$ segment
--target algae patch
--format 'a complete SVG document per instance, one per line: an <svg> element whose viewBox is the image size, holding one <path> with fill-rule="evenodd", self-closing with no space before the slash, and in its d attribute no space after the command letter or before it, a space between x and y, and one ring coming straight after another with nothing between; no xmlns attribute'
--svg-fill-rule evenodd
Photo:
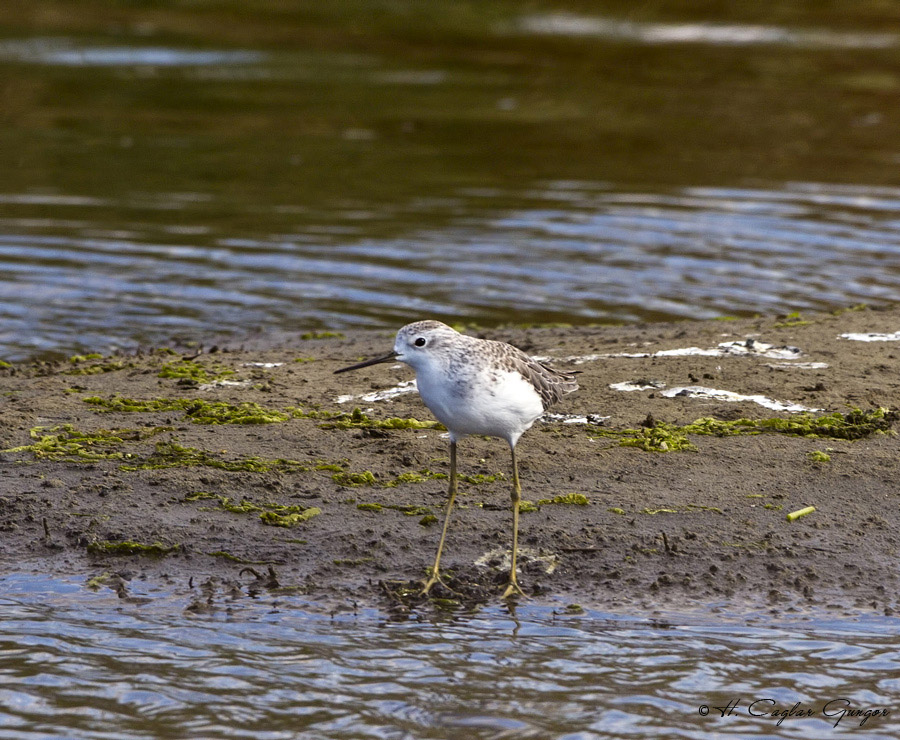
<svg viewBox="0 0 900 740"><path fill-rule="evenodd" d="M105 399L95 396L82 398L85 403L98 407L101 412L145 413L169 411L182 411L195 424L260 424L277 423L287 421L291 416L287 413L264 407L254 402L245 402L234 404L219 401L213 402L197 399L179 399L165 398L149 400L141 400L119 397Z"/></svg>
<svg viewBox="0 0 900 740"><path fill-rule="evenodd" d="M392 488L402 484L419 483L434 479L446 479L446 474L433 472L424 469L417 472L400 473L395 478L381 482L371 471L351 472L345 471L335 472L332 477L334 482L344 487L375 486Z"/></svg>
<svg viewBox="0 0 900 740"><path fill-rule="evenodd" d="M373 486L379 484L372 471L363 471L359 473L349 472L339 472L332 475L333 481L339 485L347 487L368 486Z"/></svg>
<svg viewBox="0 0 900 740"><path fill-rule="evenodd" d="M218 381L233 375L234 371L220 366L212 367L207 367L201 363L194 360L182 360L169 361L163 365L158 374L160 378L178 379L182 384L193 385Z"/></svg>
<svg viewBox="0 0 900 740"><path fill-rule="evenodd" d="M319 425L323 429L350 429L357 428L380 429L446 429L436 421L421 421L414 418L402 418L394 417L378 420L372 419L358 408L354 408L352 412L348 414L344 413L334 416L326 422Z"/></svg>
<svg viewBox="0 0 900 740"><path fill-rule="evenodd" d="M257 514L261 522L266 525L282 527L292 527L322 513L321 509L317 507L304 507L297 505L286 505L274 503L264 503L258 504L245 499L235 504L229 497L222 495L217 495L204 492L199 492L186 496L182 501L189 502L201 500L213 500L217 502L217 508L233 513L243 514L250 513Z"/></svg>
<svg viewBox="0 0 900 740"><path fill-rule="evenodd" d="M380 512L383 508L381 504L375 503L357 503L357 509L363 511L371 511Z"/></svg>
<svg viewBox="0 0 900 740"><path fill-rule="evenodd" d="M691 443L682 429L662 422L658 422L652 427L646 427L639 429L627 429L622 432L623 436L620 440L618 445L626 447L636 447L643 450L653 452L690 451L696 451L696 446Z"/></svg>
<svg viewBox="0 0 900 740"><path fill-rule="evenodd" d="M322 340L335 338L336 339L341 339L345 337L344 333L332 331L312 331L301 334L300 339L305 340Z"/></svg>
<svg viewBox="0 0 900 740"><path fill-rule="evenodd" d="M549 499L545 498L537 501L537 505L552 505L557 504L586 506L589 504L589 500L585 495L577 493L568 493L570 494L559 495Z"/></svg>
<svg viewBox="0 0 900 740"><path fill-rule="evenodd" d="M773 324L773 328L792 328L811 324L811 321L802 319L802 318L799 312L793 312L784 316L784 320Z"/></svg>
<svg viewBox="0 0 900 740"><path fill-rule="evenodd" d="M34 443L1 450L7 453L30 452L35 460L87 463L108 460L121 461L120 469L125 471L152 470L180 467L204 466L234 472L264 473L269 471L292 472L308 472L312 470L340 470L340 466L326 461L303 461L281 458L268 459L255 456L224 459L218 454L197 448L184 446L175 441L157 441L151 454L145 456L122 449L126 443L142 441L171 429L164 427L137 429L102 429L87 433L66 424L49 428L35 427L29 432Z"/></svg>
<svg viewBox="0 0 900 740"><path fill-rule="evenodd" d="M103 360L103 356L98 353L92 353L84 355L75 355L69 358L69 362L73 367L67 370L61 372L65 375L93 375L116 371L133 367L134 363L121 360L115 360L111 359L101 362L93 362L96 360Z"/></svg>
<svg viewBox="0 0 900 740"><path fill-rule="evenodd" d="M386 509L396 510L408 516L433 516L432 510L427 506L399 504L381 504L373 502L364 502L355 504L358 510L379 512Z"/></svg>
<svg viewBox="0 0 900 740"><path fill-rule="evenodd" d="M883 407L865 411L855 408L846 413L837 412L816 416L807 412L795 414L787 418L776 417L757 419L742 418L728 421L703 416L686 425L679 426L657 421L649 417L641 429L610 430L594 427L589 427L590 433L617 439L620 446L633 447L652 452L696 451L696 446L690 442L687 435L710 436L728 436L776 433L792 436L857 440L876 434L893 434L892 427L900 418L900 412Z"/></svg>
<svg viewBox="0 0 900 740"><path fill-rule="evenodd" d="M124 471L163 469L177 467L203 466L221 469L232 472L268 472L273 470L307 472L312 468L310 464L283 458L270 459L253 456L231 460L225 460L199 448L183 446L173 441L157 443L153 452L141 463L120 466Z"/></svg>
<svg viewBox="0 0 900 740"><path fill-rule="evenodd" d="M87 432L76 429L71 423L48 428L40 426L30 429L30 437L36 442L3 450L1 452L30 452L36 460L44 460L78 462L91 462L103 460L126 460L132 458L133 454L124 452L120 447L127 441L137 441L157 434L165 430L161 428L139 430L135 429L103 429Z"/></svg>
<svg viewBox="0 0 900 740"><path fill-rule="evenodd" d="M87 544L87 551L93 554L112 555L124 555L131 556L138 555L156 557L162 557L177 552L182 548L179 544L167 545L158 541L151 544L140 543L131 540L117 541L96 540Z"/></svg>
<svg viewBox="0 0 900 740"><path fill-rule="evenodd" d="M854 408L846 413L835 412L818 416L807 413L796 414L788 418L740 419L729 421L718 420L711 417L704 417L680 428L684 433L723 436L744 434L777 433L806 437L818 437L853 440L881 433L890 433L894 424L900 419L900 412L883 407L867 411Z"/></svg>

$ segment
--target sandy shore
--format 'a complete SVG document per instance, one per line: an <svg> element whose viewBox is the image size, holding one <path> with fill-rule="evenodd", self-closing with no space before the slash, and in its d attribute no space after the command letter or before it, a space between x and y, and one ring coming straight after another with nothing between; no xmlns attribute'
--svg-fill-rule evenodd
<svg viewBox="0 0 900 740"><path fill-rule="evenodd" d="M712 608L735 613L834 610L835 614L892 613L898 609L897 558L900 539L900 452L889 415L854 416L850 409L900 408L900 343L842 335L899 332L899 310L614 327L506 329L470 333L510 342L565 369L578 369L581 388L526 434L519 445L523 496L534 505L521 516L522 584L534 603L589 606L610 611L652 613ZM0 368L0 562L4 571L76 576L128 598L138 582L183 595L191 608L206 608L261 588L285 589L331 605L372 604L403 611L416 599L404 596L408 583L423 576L436 548L445 495L448 449L442 430L431 427L431 416L408 385L414 374L404 366L382 365L335 377L332 370L391 348L391 331L340 336L305 335L286 346L213 348L191 359L166 350ZM475 601L498 599L510 534L508 449L498 440L471 437L460 444L461 495L443 560L456 588ZM812 505L815 511L790 522L785 515ZM794 420L786 431L772 419Z"/></svg>

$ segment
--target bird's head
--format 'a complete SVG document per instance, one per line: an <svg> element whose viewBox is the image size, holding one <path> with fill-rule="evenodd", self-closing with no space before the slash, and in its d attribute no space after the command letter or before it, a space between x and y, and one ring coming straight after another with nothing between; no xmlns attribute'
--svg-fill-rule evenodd
<svg viewBox="0 0 900 740"><path fill-rule="evenodd" d="M398 331L392 352L384 356L365 361L352 366L339 369L336 373L359 369L376 364L394 361L400 361L416 369L435 361L460 335L448 325L432 320L426 320L407 324Z"/></svg>

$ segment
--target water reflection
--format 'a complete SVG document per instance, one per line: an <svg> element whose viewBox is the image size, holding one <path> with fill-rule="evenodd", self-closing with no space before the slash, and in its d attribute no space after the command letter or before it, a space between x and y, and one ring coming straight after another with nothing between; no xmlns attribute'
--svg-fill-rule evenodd
<svg viewBox="0 0 900 740"><path fill-rule="evenodd" d="M303 737L442 738L451 730L475 738L708 737L712 734L820 738L834 729L820 710L829 699L846 699L855 707L892 707L900 696L895 619L876 619L853 622L804 621L770 625L761 620L708 623L681 619L662 624L598 614L562 616L547 608L520 608L514 617L497 607L469 617L420 622L386 623L373 611L333 619L304 609L304 604L281 597L238 601L219 612L199 616L184 610L178 598L161 595L143 607L127 605L72 583L22 576L0 578L0 726L9 740L51 736L284 738ZM784 710L799 702L814 709L815 716L786 720L777 728L775 718L751 716L748 703L765 697ZM891 716L872 719L866 737L887 737L900 726ZM702 715L701 706L725 706L736 699L740 703L730 716ZM843 729L857 729L858 720L844 719Z"/></svg>
<svg viewBox="0 0 900 740"><path fill-rule="evenodd" d="M128 2L113 13L61 5L52 14L9 13L0 49L5 94L0 146L7 154L0 204L0 357L7 360L168 343L174 337L208 342L253 331L396 326L420 315L476 323L633 321L781 312L894 302L898 295L898 208L892 184L899 125L896 20L882 2L859 2L850 13L826 4L770 8L751 3L716 9L610 6L607 16L590 16L576 4L545 15L502 3L469 4L435 0L407 13L371 13L357 3L271 4L247 14L243 5L149 7Z"/></svg>
<svg viewBox="0 0 900 740"><path fill-rule="evenodd" d="M623 192L598 183L565 181L519 191L464 189L444 199L422 199L377 212L353 201L312 222L288 208L273 208L269 219L283 228L277 233L240 237L224 233L211 216L221 205L209 194L127 195L117 202L73 195L5 194L0 202L30 206L29 219L0 218L0 342L5 358L163 343L174 335L203 339L212 335L240 337L248 326L274 331L323 326L338 328L396 324L423 315L492 324L504 321L630 321L832 309L853 304L889 302L900 296L900 189L796 183L777 190L691 187L664 192ZM107 209L130 212L133 217L111 224L103 220ZM442 222L438 229L410 227L416 219Z"/></svg>
<svg viewBox="0 0 900 740"><path fill-rule="evenodd" d="M827 49L882 49L896 47L900 41L896 34L886 33L837 32L825 29L796 29L780 26L715 23L645 23L599 17L581 16L570 13L526 15L514 25L518 30L529 33L608 39L617 41L647 44L703 44L733 46L756 45L773 45Z"/></svg>
<svg viewBox="0 0 900 740"><path fill-rule="evenodd" d="M134 66L177 67L212 66L260 63L265 57L262 53L248 50L197 50L150 46L97 46L63 38L30 38L32 39L0 41L0 62L10 62L78 67L130 67Z"/></svg>

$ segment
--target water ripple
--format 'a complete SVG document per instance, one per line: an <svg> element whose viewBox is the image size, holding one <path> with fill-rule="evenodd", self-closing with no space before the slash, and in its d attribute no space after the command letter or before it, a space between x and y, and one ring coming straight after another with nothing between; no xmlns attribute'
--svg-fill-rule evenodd
<svg viewBox="0 0 900 740"><path fill-rule="evenodd" d="M29 219L0 219L0 354L7 358L165 343L174 335L195 339L241 335L249 326L274 331L311 327L390 327L421 315L491 324L503 321L633 321L832 309L858 303L890 303L900 298L900 189L789 182L780 190L697 187L658 193L616 192L599 183L554 182L519 192L462 192L443 202L410 203L407 210L426 209L429 221L444 213L441 228L398 228L395 236L370 236L365 219L336 232L327 221L273 234L237 236L221 233L204 218L217 205L207 195L178 193L141 198L150 210L142 210L135 195L102 205L77 195L0 194L0 203L25 204L33 211ZM98 208L134 212L136 220L102 223L95 214ZM178 220L157 220L171 211ZM403 219L401 207L390 218Z"/></svg>
<svg viewBox="0 0 900 740"><path fill-rule="evenodd" d="M78 67L117 67L128 66L177 67L218 66L260 63L266 56L259 52L246 50L206 50L180 49L157 46L98 46L88 45L73 39L55 38L31 38L20 40L0 40L0 62L11 62Z"/></svg>
<svg viewBox="0 0 900 740"><path fill-rule="evenodd" d="M225 615L192 616L178 608L177 599L163 597L146 607L129 607L71 584L11 575L0 583L0 728L5 738L212 737L235 738L317 738L441 738L451 731L485 739L510 737L625 738L639 736L709 737L711 733L818 738L831 727L821 711L826 701L847 699L856 708L891 707L900 697L898 682L885 673L898 665L897 621L886 618L846 622L809 621L786 624L697 623L688 621L657 625L596 614L561 618L545 608L522 609L515 620L500 608L448 622L386 624L374 614L331 620L280 599L277 607L262 600ZM783 711L799 702L816 716L787 719L779 728L772 717L750 715L747 707L756 699L772 700ZM722 705L740 700L732 716L702 715L698 707ZM868 729L890 736L900 725L890 717L874 719ZM844 725L853 729L860 720L845 718Z"/></svg>

